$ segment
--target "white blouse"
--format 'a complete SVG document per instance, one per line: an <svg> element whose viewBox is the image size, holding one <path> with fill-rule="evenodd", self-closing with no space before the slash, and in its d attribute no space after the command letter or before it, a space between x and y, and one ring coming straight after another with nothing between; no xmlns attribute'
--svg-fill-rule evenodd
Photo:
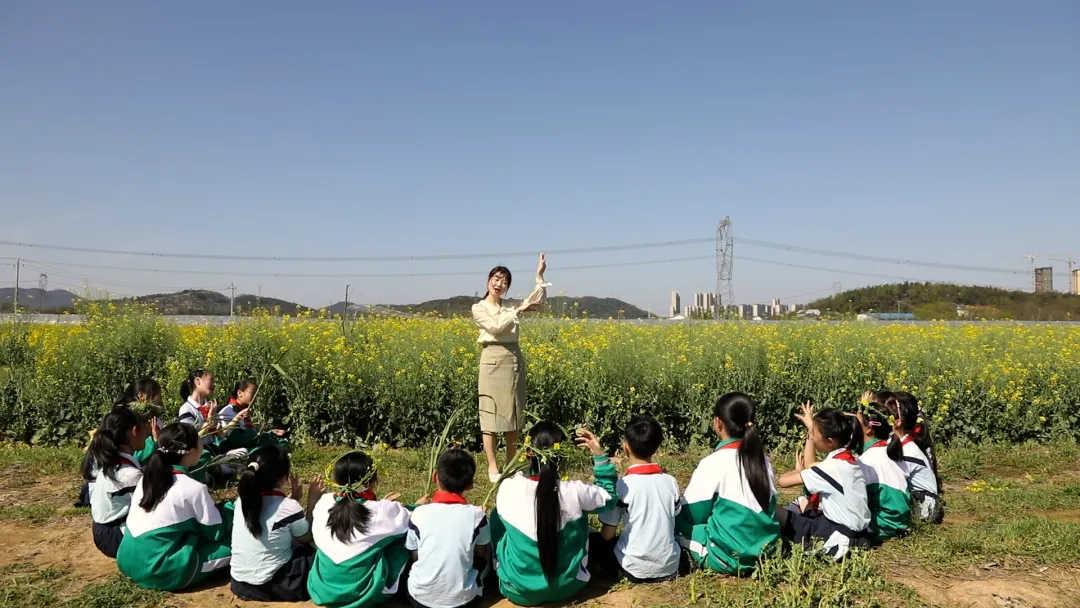
<svg viewBox="0 0 1080 608"><path fill-rule="evenodd" d="M519 322L516 307L507 305L504 300L500 306L491 303L485 298L472 306L472 314L474 321L480 330L478 344L516 344L518 340L518 332ZM544 282L542 275L536 278L536 287L525 300L537 303L541 302L546 296L546 288L551 284Z"/></svg>

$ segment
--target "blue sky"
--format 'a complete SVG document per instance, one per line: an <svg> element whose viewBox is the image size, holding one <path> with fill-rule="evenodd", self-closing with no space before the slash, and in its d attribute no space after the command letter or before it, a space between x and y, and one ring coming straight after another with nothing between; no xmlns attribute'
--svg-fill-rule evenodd
<svg viewBox="0 0 1080 608"><path fill-rule="evenodd" d="M163 252L312 256L418 255L560 249L709 237L722 217L731 216L736 237L873 255L1025 270L1027 252L1080 254L1080 4L1066 0L1023 3L1009 1L770 3L747 2L163 3L11 0L0 8L0 240ZM0 246L0 257L21 256L49 264L51 286L90 284L124 294L228 284L317 306L339 300L347 282L361 301L405 303L481 290L490 265L531 268L531 258L382 263L287 263L140 258ZM655 311L666 309L670 289L688 293L715 288L712 244L550 257L552 288L574 295L616 296ZM889 276L1025 287L1029 276L910 267L737 245L734 289L739 302L828 294L836 281L846 287L890 281ZM476 276L364 279L255 277L255 273L390 274L460 272ZM676 263L559 272L565 266L703 257ZM883 275L876 277L767 264L747 258ZM157 274L92 266L158 269ZM14 279L0 266L0 287ZM177 274L175 268L224 274ZM23 269L34 285L38 270Z"/></svg>

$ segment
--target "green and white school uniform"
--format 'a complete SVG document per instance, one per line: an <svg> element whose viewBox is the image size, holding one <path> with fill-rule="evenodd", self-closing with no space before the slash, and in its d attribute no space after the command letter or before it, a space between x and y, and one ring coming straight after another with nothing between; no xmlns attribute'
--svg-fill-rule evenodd
<svg viewBox="0 0 1080 608"><path fill-rule="evenodd" d="M308 590L315 605L337 608L366 608L383 603L397 593L402 572L407 564L409 555L405 547L405 539L409 528L410 514L406 507L394 501L376 500L373 494L356 498L372 512L365 532L354 531L352 541L344 542L332 535L328 522L330 510L338 500L349 500L327 493L317 502L312 515L312 533L317 550L315 559L308 581Z"/></svg>
<svg viewBox="0 0 1080 608"><path fill-rule="evenodd" d="M205 485L189 477L184 467L174 466L174 482L160 503L151 511L145 511L139 505L143 498L143 483L138 484L132 496L132 506L127 518L127 529L117 556L117 564L120 570L137 584L146 588L173 591L191 586L222 570L227 570L230 562L229 530Z"/></svg>
<svg viewBox="0 0 1080 608"><path fill-rule="evenodd" d="M879 543L891 537L895 537L906 533L910 525L911 515L911 506L905 472L898 463L890 459L887 454L888 441L873 439L865 443L862 454L857 458L863 466L868 502L871 514L871 534L873 539Z"/></svg>
<svg viewBox="0 0 1080 608"><path fill-rule="evenodd" d="M738 451L741 441L736 438L719 442L716 450L699 463L682 498L682 508L676 520L676 529L679 542L699 565L727 575L746 575L754 569L760 556L780 539L780 527L775 515L777 494L773 481L774 476L771 462L764 458L770 485L770 502L763 507L756 499L739 464Z"/></svg>
<svg viewBox="0 0 1080 608"><path fill-rule="evenodd" d="M549 580L541 568L537 541L535 503L537 482L535 477L517 476L506 480L500 485L496 499L496 508L491 515L492 533L496 543L495 564L503 595L517 605L530 606L569 599L581 590L591 578L587 568L589 528L588 514L605 511L615 506L617 472L606 456L594 458L595 485L574 480L558 482L561 511L560 529L558 537L558 565L556 574Z"/></svg>
<svg viewBox="0 0 1080 608"><path fill-rule="evenodd" d="M232 531L232 549L231 576L233 580L253 585L262 585L270 581L281 567L292 559L294 539L305 536L309 531L309 525L302 507L296 500L277 490L262 492L262 503L259 518L261 532L259 537L253 536L244 521L241 500L239 496L234 502L234 512L241 514L240 520L235 522Z"/></svg>
<svg viewBox="0 0 1080 608"><path fill-rule="evenodd" d="M681 508L681 500L678 482L657 464L646 463L630 466L616 485L618 503L616 508L600 514L599 520L603 525L616 526L622 523L622 531L614 547L615 559L623 570L633 577L643 580L659 580L675 575L678 570L681 552L675 537L675 519Z"/></svg>
<svg viewBox="0 0 1080 608"><path fill-rule="evenodd" d="M927 456L914 441L910 435L905 435L901 440L903 451L903 461L909 490L918 516L925 521L940 521L939 490L936 477Z"/></svg>
<svg viewBox="0 0 1080 608"><path fill-rule="evenodd" d="M98 468L94 470L94 480L88 484L92 519L96 524L112 524L119 522L122 531L126 527L125 521L129 513L134 492L142 478L142 471L139 462L130 454L120 453L121 464L115 468L112 479Z"/></svg>
<svg viewBox="0 0 1080 608"><path fill-rule="evenodd" d="M416 507L412 512L406 544L408 550L417 552L417 558L410 572L408 583L409 594L417 603L432 608L457 608L467 604L483 594L481 572L477 570L474 555L476 547L489 545L491 541L490 528L484 509L470 504L460 495L436 490L430 504Z"/></svg>

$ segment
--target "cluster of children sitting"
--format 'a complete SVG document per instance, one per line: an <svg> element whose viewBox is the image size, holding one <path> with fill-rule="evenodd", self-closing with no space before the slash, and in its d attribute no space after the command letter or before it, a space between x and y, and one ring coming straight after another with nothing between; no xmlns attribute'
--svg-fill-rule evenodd
<svg viewBox="0 0 1080 608"><path fill-rule="evenodd" d="M305 490L290 468L288 445L275 432L233 437L254 396L251 383L238 385L227 412L203 409L213 391L213 376L203 371L188 382L179 421L157 429L160 387L150 379L133 384L95 432L81 471L88 482L95 545L117 561L119 569L142 587L174 591L190 587L218 573L230 572L232 593L243 599L268 602L312 600L316 605L349 608L372 607L402 592L415 607L452 608L477 604L491 575L506 598L522 606L573 598L597 572L639 583L672 580L690 563L729 575L744 576L786 540L842 559L852 547L870 547L908 532L912 515L933 523L942 520L935 461L916 399L908 393L866 393L858 410L850 413L804 405L798 416L809 433L794 470L776 478L756 425L754 400L742 393L729 393L717 400L712 427L720 440L714 451L700 462L685 490L652 459L664 437L659 422L645 414L631 418L622 445L628 463L621 479L595 435L582 428L569 437L558 424L543 420L529 431L522 456L529 472L505 478L497 489L494 511L470 504L463 495L472 488L476 467L472 454L455 446L439 456L433 479L438 491L411 506L398 502L396 494L378 498L379 466L372 456L356 450L338 458L307 489L306 508L300 504ZM235 502L216 505L207 486L195 477L207 455L224 449L243 459ZM594 483L568 479L562 470L569 450L583 448L592 454ZM777 506L777 488L803 485L806 495L786 506ZM598 514L603 529L591 531L588 515Z"/></svg>

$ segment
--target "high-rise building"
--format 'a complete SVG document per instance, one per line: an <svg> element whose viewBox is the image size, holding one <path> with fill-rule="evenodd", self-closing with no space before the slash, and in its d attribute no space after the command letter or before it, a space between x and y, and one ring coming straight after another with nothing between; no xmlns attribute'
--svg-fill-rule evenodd
<svg viewBox="0 0 1080 608"><path fill-rule="evenodd" d="M705 311L711 313L719 307L719 299L717 293L694 293L694 307L698 309L698 311Z"/></svg>
<svg viewBox="0 0 1080 608"><path fill-rule="evenodd" d="M680 314L681 310L681 301L679 293L676 291L671 291L670 311L669 309L670 315L668 316L674 317Z"/></svg>
<svg viewBox="0 0 1080 608"><path fill-rule="evenodd" d="M1034 290L1036 293L1053 292L1053 267L1043 267L1034 269Z"/></svg>
<svg viewBox="0 0 1080 608"><path fill-rule="evenodd" d="M1079 268L1072 271L1071 276L1071 293L1075 295L1080 295L1080 268Z"/></svg>

